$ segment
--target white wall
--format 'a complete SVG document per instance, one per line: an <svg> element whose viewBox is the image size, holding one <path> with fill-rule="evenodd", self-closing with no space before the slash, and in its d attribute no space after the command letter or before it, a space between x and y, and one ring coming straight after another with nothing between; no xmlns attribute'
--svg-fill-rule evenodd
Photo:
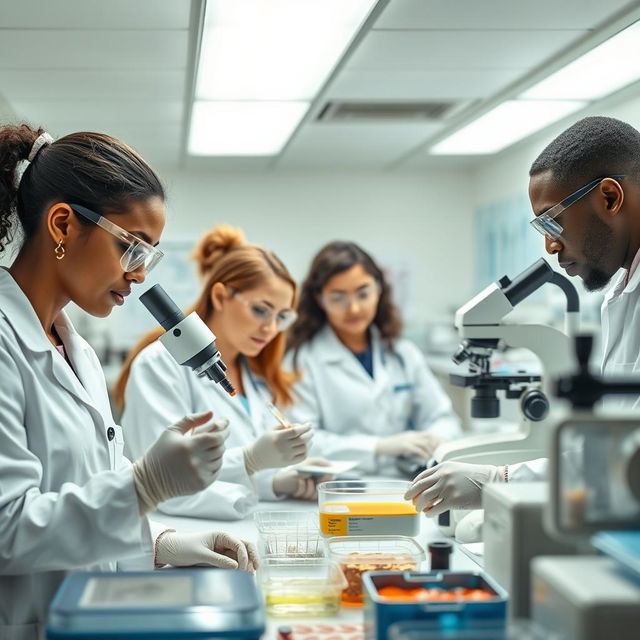
<svg viewBox="0 0 640 640"><path fill-rule="evenodd" d="M326 242L337 239L353 240L361 244L378 259L402 270L403 264L414 273L409 282L407 318L412 324L448 312L469 297L473 281L472 228L470 224L472 211L471 192L466 173L447 172L411 173L412 174L291 172L219 174L170 173L163 176L168 188L169 218L165 238L180 238L197 234L220 222L228 222L244 229L249 239L274 250L284 261L298 280L303 277L314 253Z"/></svg>

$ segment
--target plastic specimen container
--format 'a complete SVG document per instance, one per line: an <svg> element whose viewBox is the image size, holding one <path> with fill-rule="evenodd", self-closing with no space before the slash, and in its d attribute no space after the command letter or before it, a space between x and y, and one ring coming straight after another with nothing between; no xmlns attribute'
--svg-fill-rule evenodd
<svg viewBox="0 0 640 640"><path fill-rule="evenodd" d="M423 548L412 538L403 536L349 536L345 537L334 537L327 540L327 546L330 558L338 563L348 584L342 592L342 604L346 606L362 606L364 600L362 578L364 573L370 571L418 571L425 556Z"/></svg>
<svg viewBox="0 0 640 640"><path fill-rule="evenodd" d="M259 533L259 550L262 557L277 556L285 556L305 558L321 558L325 556L324 540L319 529L317 516L313 512L291 511L259 511L254 514L254 521Z"/></svg>
<svg viewBox="0 0 640 640"><path fill-rule="evenodd" d="M341 592L346 586L346 581L337 563L322 559L279 557L272 556L264 559L259 570L261 586L264 596L267 613L274 617L308 617L335 616L339 613Z"/></svg>
<svg viewBox="0 0 640 640"><path fill-rule="evenodd" d="M373 481L359 480L351 481L333 481L322 483L318 486L320 529L324 536L374 535L400 535L414 537L418 535L420 524L419 515L412 503L404 499L404 495L410 485L408 481L394 480Z"/></svg>

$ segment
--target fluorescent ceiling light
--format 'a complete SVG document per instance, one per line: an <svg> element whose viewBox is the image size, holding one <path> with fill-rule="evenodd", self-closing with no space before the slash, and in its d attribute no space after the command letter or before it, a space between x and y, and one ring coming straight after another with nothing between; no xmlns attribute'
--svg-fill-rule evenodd
<svg viewBox="0 0 640 640"><path fill-rule="evenodd" d="M291 111L299 122L298 112L300 103L310 103L328 78L377 0L208 0L196 84L195 101L218 101L224 103L253 101L261 103L272 101L279 103L291 102L296 105ZM250 151L250 146L246 140L238 146L246 151L233 150L229 143L227 153L238 155L245 153L262 154L267 146L281 148L287 140L271 145L258 145L259 151ZM257 122L245 121L245 126L255 131L261 127L262 114ZM196 141L192 131L191 140L197 148L201 148ZM248 118L251 110L243 109L244 117ZM261 108L254 113L263 114L267 113Z"/></svg>
<svg viewBox="0 0 640 640"><path fill-rule="evenodd" d="M640 20L633 24L538 83L522 94L523 99L561 99L596 100L640 79Z"/></svg>
<svg viewBox="0 0 640 640"><path fill-rule="evenodd" d="M309 106L308 102L212 102L196 101L193 109L189 142L189 153L195 155L216 155L223 156L242 155L246 156L263 155L274 155L279 153L305 114Z"/></svg>
<svg viewBox="0 0 640 640"><path fill-rule="evenodd" d="M587 104L583 101L556 101L510 100L502 103L490 111L432 147L429 153L435 155L467 155L495 153L581 108Z"/></svg>
<svg viewBox="0 0 640 640"><path fill-rule="evenodd" d="M196 99L215 100L312 100L328 76L377 0L208 0L196 88Z"/></svg>

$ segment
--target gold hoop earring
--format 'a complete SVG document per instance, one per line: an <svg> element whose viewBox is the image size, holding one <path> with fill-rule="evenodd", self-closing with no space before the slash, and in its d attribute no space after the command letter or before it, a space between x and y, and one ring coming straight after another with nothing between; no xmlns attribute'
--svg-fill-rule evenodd
<svg viewBox="0 0 640 640"><path fill-rule="evenodd" d="M55 246L54 252L57 260L62 260L65 256L66 252L63 246L63 243L61 239L56 247Z"/></svg>

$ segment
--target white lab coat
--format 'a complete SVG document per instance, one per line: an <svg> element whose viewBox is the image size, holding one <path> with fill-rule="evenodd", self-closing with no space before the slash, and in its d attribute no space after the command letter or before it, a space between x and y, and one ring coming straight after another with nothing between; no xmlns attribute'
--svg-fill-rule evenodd
<svg viewBox="0 0 640 640"><path fill-rule="evenodd" d="M171 499L158 506L166 514L230 520L245 517L260 500L277 500L272 487L273 477L278 470L270 469L249 476L244 465L243 447L254 441L267 430L276 426L276 421L266 407L262 394L269 399L271 395L265 383L250 371L246 363L242 362L242 377L244 389L250 408L249 415L238 397L232 397L219 385L206 378L198 377L191 369L179 365L160 342L156 341L143 349L133 361L125 393L125 406L121 421L125 434L127 453L133 460L139 457L157 438L166 427L188 414L213 410L215 417L227 417L230 422L230 435L227 441L222 470L216 482L197 494Z"/></svg>
<svg viewBox="0 0 640 640"><path fill-rule="evenodd" d="M631 375L640 373L640 268L637 268L625 286L625 281L627 270L621 272L605 295L601 311L603 352L602 369L603 374L615 376ZM630 401L637 407L638 399L634 398ZM630 402L628 398L624 404L628 406Z"/></svg>
<svg viewBox="0 0 640 640"><path fill-rule="evenodd" d="M452 410L451 401L430 370L422 353L413 343L404 339L396 340L393 351L385 348L376 327L371 328L371 340L373 351L373 379L354 355L337 337L328 323L307 343L300 348L296 363L302 377L295 387L296 402L287 412L291 420L297 422L311 421L316 427L311 453L335 460L357 460L360 469L366 472L378 472L393 465L392 459L376 459L375 447L379 438L399 433L409 429L429 432L447 439L460 436L460 422ZM286 366L293 370L293 352L287 353Z"/></svg>
<svg viewBox="0 0 640 640"><path fill-rule="evenodd" d="M123 442L121 428L113 422L103 373L94 351L76 332L64 312L59 315L54 324L73 366L73 370L48 339L29 301L8 272L0 268L0 639L5 640L34 640L42 631L50 601L66 573L71 570L115 570L117 561L135 557L147 559L143 566L152 569L153 536L147 517L141 517L130 463L122 456Z"/></svg>

